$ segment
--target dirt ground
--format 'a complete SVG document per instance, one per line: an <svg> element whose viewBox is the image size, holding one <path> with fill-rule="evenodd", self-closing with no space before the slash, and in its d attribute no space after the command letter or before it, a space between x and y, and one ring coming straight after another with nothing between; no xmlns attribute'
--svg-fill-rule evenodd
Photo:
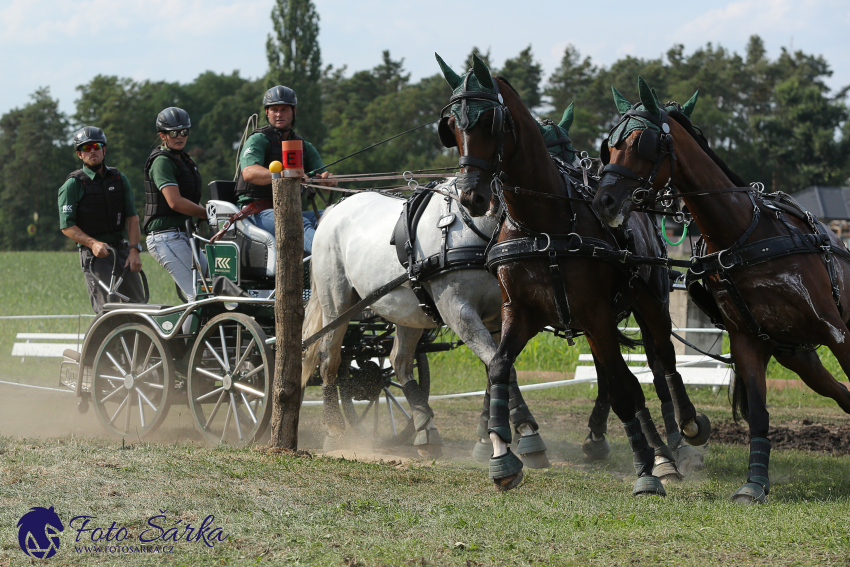
<svg viewBox="0 0 850 567"><path fill-rule="evenodd" d="M0 400L0 435L13 437L42 438L73 436L109 438L92 410L82 415L76 408L76 398L70 393L22 388L3 385ZM774 449L797 449L821 453L845 455L850 454L850 425L814 422L808 418L771 425L769 435ZM323 452L350 459L405 462L419 457L413 447L376 448L369 439L346 439L346 447L326 448L322 446L324 435L319 407L302 407L299 447L312 452ZM552 452L553 461L581 461L580 440L584 435L584 426L591 407L590 399L585 410L580 400L567 408L550 407L537 416L547 440L557 451ZM471 400L465 403L457 400L434 402L445 444L443 458L451 460L469 460L479 405ZM159 443L180 443L205 445L205 441L195 429L191 413L186 406L174 405L159 430L150 435L145 441ZM714 421L711 443L748 444L749 436L745 423L719 419ZM567 436L553 436L555 432L573 431ZM610 428L611 434L619 435L618 428ZM125 439L126 443L136 443L138 439Z"/></svg>

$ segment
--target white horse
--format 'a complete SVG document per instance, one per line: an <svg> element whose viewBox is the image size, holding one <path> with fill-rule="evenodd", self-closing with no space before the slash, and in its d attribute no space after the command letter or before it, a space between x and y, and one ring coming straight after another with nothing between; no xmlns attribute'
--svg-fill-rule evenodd
<svg viewBox="0 0 850 567"><path fill-rule="evenodd" d="M406 273L390 240L405 201L369 191L348 197L325 212L314 237L312 264L312 296L306 308L303 337L307 338L375 290ZM422 283L432 298L443 320L487 367L496 350L501 321L500 310L502 299L498 281L482 267L478 269L461 269L442 273ZM407 282L373 303L371 311L396 325L395 343L389 358L412 410L416 433L414 444L422 456L431 457L440 455L442 442L425 395L412 375L416 346L425 329L435 329L438 324L419 307L420 302ZM343 324L312 345L305 354L302 377L305 385L318 364L323 383L324 421L331 446L344 433L345 425L340 409L335 381L341 361L341 347L346 328ZM455 216L448 228L448 247L485 246L485 241L464 223L455 200L433 195L420 218L415 244L416 260L440 253L443 234L437 223L450 215ZM510 391L511 422L520 438L516 449L528 466L539 468L549 466L537 424L523 401L516 382L516 373L512 369ZM490 399L486 399L478 429L478 442L474 454L480 461L489 459L491 448L487 431ZM469 219L482 234L490 235L496 228L497 216ZM454 191L454 181L450 180L437 187L442 192Z"/></svg>

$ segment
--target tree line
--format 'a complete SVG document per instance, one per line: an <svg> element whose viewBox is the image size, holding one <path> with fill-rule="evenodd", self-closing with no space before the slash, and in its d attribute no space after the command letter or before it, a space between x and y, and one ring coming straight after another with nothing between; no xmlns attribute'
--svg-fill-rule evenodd
<svg viewBox="0 0 850 567"><path fill-rule="evenodd" d="M68 250L74 245L58 231L57 191L69 172L81 166L71 146L72 131L86 124L102 127L108 139L106 163L126 173L133 187L139 213L143 214L143 165L157 142L154 123L158 111L177 105L189 112L193 124L187 149L198 165L204 182L234 178L237 149L251 114L259 114L259 126L266 124L260 101L265 88L282 83L295 89L299 100L295 130L314 144L328 163L412 127L435 120L451 93L435 62L435 74L413 82L402 61L386 50L375 68L351 72L345 67L322 66L318 37L319 16L310 0L276 0L271 16L274 29L267 42L268 72L255 80L232 74L203 73L187 84L99 75L79 87L73 115L64 115L46 87L34 92L29 103L0 116L0 250ZM571 134L576 148L597 156L599 142L618 118L610 90L612 84L630 100L637 102L637 76L643 76L663 100L685 101L699 88L701 96L693 117L719 155L747 181L762 181L769 190L797 191L812 185L846 184L850 171L850 122L844 101L850 86L832 94L824 82L832 73L825 58L783 48L777 59L768 59L762 39L753 35L742 56L710 43L687 54L683 45L674 45L663 58L645 59L628 56L607 67L597 65L572 45L567 46L559 66L545 83L541 66L529 46L498 68L490 63L490 52L471 50L489 63L493 73L507 78L534 114L557 121L567 104L576 102L575 119ZM432 126L362 153L331 168L334 173L378 172L445 167L456 165L456 152L442 148Z"/></svg>

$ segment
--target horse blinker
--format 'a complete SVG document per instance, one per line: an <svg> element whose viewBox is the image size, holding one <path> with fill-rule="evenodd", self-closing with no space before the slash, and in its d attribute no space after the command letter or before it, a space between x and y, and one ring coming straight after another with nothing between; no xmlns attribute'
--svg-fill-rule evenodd
<svg viewBox="0 0 850 567"><path fill-rule="evenodd" d="M659 134L653 129L647 128L642 131L638 140L638 153L640 157L646 160L655 162L658 157Z"/></svg>
<svg viewBox="0 0 850 567"><path fill-rule="evenodd" d="M449 117L443 117L440 121L438 127L438 134L441 142L445 148L457 147L457 142L455 137L448 124Z"/></svg>

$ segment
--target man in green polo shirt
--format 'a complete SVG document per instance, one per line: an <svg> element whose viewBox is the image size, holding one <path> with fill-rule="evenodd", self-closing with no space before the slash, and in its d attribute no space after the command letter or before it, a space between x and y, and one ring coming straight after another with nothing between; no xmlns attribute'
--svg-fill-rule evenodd
<svg viewBox="0 0 850 567"><path fill-rule="evenodd" d="M236 194L239 206L243 207L251 202L272 200L272 178L268 166L273 161L280 161L282 157L281 142L287 140L301 140L303 144L303 163L305 171L320 173L319 179L326 180L332 175L325 169L321 158L315 147L292 130L295 123L297 99L293 90L284 86L275 86L268 90L263 97L263 104L269 125L254 131L246 141L239 160L240 169L237 180ZM310 210L305 191L302 195L302 217L304 229L304 252L311 254L313 236L318 222L315 212ZM260 228L274 234L274 210L270 207L246 218L251 220ZM321 184L334 185L332 181L315 181Z"/></svg>
<svg viewBox="0 0 850 567"><path fill-rule="evenodd" d="M96 314L101 313L107 300L107 291L97 282L110 283L114 259L106 246L116 249L119 264L129 270L117 292L136 304L144 302L144 291L139 273L142 266L139 254L141 250L139 220L134 204L134 198L128 179L116 169L104 165L106 137L100 128L86 126L74 134L74 144L77 156L83 161L83 167L71 173L59 190L58 201L61 232L78 244L81 266L86 282L92 307Z"/></svg>

